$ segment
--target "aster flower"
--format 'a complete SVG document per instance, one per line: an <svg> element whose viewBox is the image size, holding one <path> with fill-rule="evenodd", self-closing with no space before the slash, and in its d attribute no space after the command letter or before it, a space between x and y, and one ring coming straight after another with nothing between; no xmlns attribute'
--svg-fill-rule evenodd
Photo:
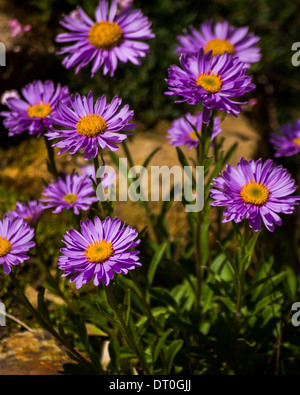
<svg viewBox="0 0 300 395"><path fill-rule="evenodd" d="M45 197L39 200L46 203L45 209L55 207L52 213L58 213L65 209L73 210L74 213L78 215L80 210L87 211L91 204L97 201L97 199L94 195L94 190L92 186L92 181L87 177L75 173L74 175L67 174L65 180L60 177L53 183L44 188L43 194Z"/></svg>
<svg viewBox="0 0 300 395"><path fill-rule="evenodd" d="M96 173L102 173L101 178L101 184L104 189L109 188L113 185L115 185L117 177L115 172L114 169L110 168L106 165L102 166L100 166ZM87 176L90 178L91 176L96 185L97 183L95 169L94 165L90 164L80 169L82 170L82 174Z"/></svg>
<svg viewBox="0 0 300 395"><path fill-rule="evenodd" d="M98 155L98 144L103 149L106 147L113 151L120 149L114 144L122 142L127 137L126 133L122 133L135 127L135 124L129 124L129 121L133 118L134 112L129 109L129 105L126 105L119 110L118 109L123 100L115 96L110 104L107 103L105 94L97 100L93 106L93 93L91 90L87 97L77 94L71 97L71 108L63 103L58 103L56 110L56 116L51 117L54 126L50 132L45 135L50 139L62 139L53 145L61 149L60 154L70 151L70 154L74 154L79 150L85 151L85 159L88 160ZM64 129L56 129L56 125L64 127Z"/></svg>
<svg viewBox="0 0 300 395"><path fill-rule="evenodd" d="M205 54L206 53L212 50L212 56L224 54L226 52L233 56L237 57L248 66L252 63L259 61L261 57L259 47L256 45L260 38L251 33L248 32L249 28L245 27L237 28L229 25L228 21L218 22L213 26L213 21L205 21L200 27L200 31L191 26L189 33L186 29L183 35L178 36L179 45L177 46L176 51L179 55L196 52L203 48Z"/></svg>
<svg viewBox="0 0 300 395"><path fill-rule="evenodd" d="M233 166L229 165L222 171L218 177L214 178L213 187L210 192L213 200L211 206L225 206L226 208L222 214L226 217L222 222L234 221L237 223L241 221L245 218L249 221L249 225L254 231L258 231L261 227L261 219L269 231L273 232L276 225L280 226L282 222L278 213L289 214L294 213L294 206L298 204L299 196L289 196L298 189L294 181L289 173L283 168L274 164L272 160L267 160L264 164L261 159L254 161L252 158L249 162L242 157L236 168Z"/></svg>
<svg viewBox="0 0 300 395"><path fill-rule="evenodd" d="M12 219L6 215L0 223L0 265L3 265L4 272L8 275L11 271L11 266L19 264L30 258L26 254L30 248L35 247L35 242L31 240L34 238L34 230L28 226L28 224L20 218L16 218Z"/></svg>
<svg viewBox="0 0 300 395"><path fill-rule="evenodd" d="M0 115L6 118L3 123L9 131L9 136L21 133L28 130L30 135L36 135L40 137L44 128L49 129L52 124L49 114L55 115L55 106L58 101L62 103L68 103L69 99L69 92L68 87L62 87L59 83L55 89L53 81L45 81L44 83L40 81L34 81L21 90L24 100L20 98L10 98L6 99L6 104L10 111L1 112Z"/></svg>
<svg viewBox="0 0 300 395"><path fill-rule="evenodd" d="M169 138L172 145L176 147L179 146L186 145L189 149L197 147L199 143L199 140L196 134L191 125L195 127L199 134L201 134L202 126L202 114L203 113L199 112L194 116L189 113L186 114L185 117L182 117L173 121L167 133L167 138ZM211 138L211 142L221 131L220 122L219 118L215 117L214 120L213 130Z"/></svg>
<svg viewBox="0 0 300 395"><path fill-rule="evenodd" d="M73 274L69 282L75 281L76 288L80 288L87 283L93 278L94 285L97 286L102 282L107 286L116 273L127 274L129 270L132 270L141 265L138 260L139 251L130 250L139 244L140 240L136 240L138 233L135 229L122 223L118 217L113 218L107 217L103 222L96 216L93 223L89 218L85 222L81 220L81 232L71 228L64 236L64 243L67 247L61 249L62 256L59 257L59 269L65 271L62 277Z"/></svg>
<svg viewBox="0 0 300 395"><path fill-rule="evenodd" d="M210 116L210 110L215 109L236 116L241 110L240 105L245 103L236 102L231 99L242 96L245 93L254 89L255 85L251 83L251 76L246 76L247 69L244 63L233 57L228 53L211 57L211 51L205 54L203 48L196 53L184 55L180 57L181 68L175 65L171 65L169 69L169 79L166 80L169 85L169 90L164 94L182 96L182 99L175 102L182 102L187 101L188 104L194 105L200 102L204 105L203 116L203 122L207 123Z"/></svg>
<svg viewBox="0 0 300 395"><path fill-rule="evenodd" d="M143 16L142 11L127 7L117 14L117 8L118 4L116 0L112 1L110 7L107 0L100 0L95 12L95 18L96 22L89 18L85 12L78 6L77 10L79 14L79 18L71 18L65 15L61 25L70 31L66 33L59 34L56 41L60 43L76 42L71 45L63 48L58 54L68 54L63 61L63 64L67 69L76 65L76 74L83 67L92 62L91 75L93 76L103 65L103 74L113 76L116 69L118 61L125 63L129 61L136 65L140 65L141 61L140 58L145 57L149 50L149 45L140 40L146 40L154 37L150 28L151 24L147 17Z"/></svg>
<svg viewBox="0 0 300 395"><path fill-rule="evenodd" d="M294 123L281 125L281 130L282 134L281 135L273 133L270 136L270 141L275 151L274 157L287 156L291 156L297 154L300 150L300 120L296 120Z"/></svg>
<svg viewBox="0 0 300 395"><path fill-rule="evenodd" d="M26 203L17 202L14 210L9 211L7 214L10 218L21 218L27 222L29 226L35 226L37 223L44 209L44 206L40 203L34 200L35 201L28 201L27 205Z"/></svg>

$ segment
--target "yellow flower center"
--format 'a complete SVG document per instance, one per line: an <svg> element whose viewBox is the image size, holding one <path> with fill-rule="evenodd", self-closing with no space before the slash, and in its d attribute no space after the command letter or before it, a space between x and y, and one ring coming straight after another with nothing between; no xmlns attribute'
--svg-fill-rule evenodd
<svg viewBox="0 0 300 395"><path fill-rule="evenodd" d="M190 138L195 140L199 140L198 139L197 135L195 131L192 131L189 135ZM199 136L201 133L201 131L198 131Z"/></svg>
<svg viewBox="0 0 300 395"><path fill-rule="evenodd" d="M212 56L224 54L224 52L229 52L227 53L233 54L235 50L234 45L229 42L228 40L224 39L220 39L216 38L211 40L205 45L204 52L206 53L210 51L212 51Z"/></svg>
<svg viewBox="0 0 300 395"><path fill-rule="evenodd" d="M48 116L52 111L51 107L49 103L44 104L42 101L40 104L32 105L34 106L29 106L27 109L28 116L32 118L33 117L44 118Z"/></svg>
<svg viewBox="0 0 300 395"><path fill-rule="evenodd" d="M2 257L8 254L11 250L12 245L9 241L9 240L4 237L0 236L0 257Z"/></svg>
<svg viewBox="0 0 300 395"><path fill-rule="evenodd" d="M106 21L96 22L89 30L88 38L91 44L97 48L105 49L109 49L118 45L122 38L123 33L120 27L117 23Z"/></svg>
<svg viewBox="0 0 300 395"><path fill-rule="evenodd" d="M93 244L89 245L87 249L85 250L85 254L87 258L90 263L102 263L105 261L114 254L114 251L111 242L106 242L106 240L99 240Z"/></svg>
<svg viewBox="0 0 300 395"><path fill-rule="evenodd" d="M213 74L210 70L208 73L202 73L198 75L196 80L196 84L199 85L204 88L207 92L211 93L215 93L219 91L221 88L222 84L222 80L218 73Z"/></svg>
<svg viewBox="0 0 300 395"><path fill-rule="evenodd" d="M106 128L106 123L103 117L94 114L90 114L88 115L83 117L77 122L76 126L77 132L84 136L93 137L97 136L99 134L104 132Z"/></svg>
<svg viewBox="0 0 300 395"><path fill-rule="evenodd" d="M269 190L266 186L266 185L261 183L257 183L257 182L253 180L249 183L246 183L242 188L240 195L246 204L247 203L248 203L259 206L264 204L268 199L269 194Z"/></svg>
<svg viewBox="0 0 300 395"><path fill-rule="evenodd" d="M300 146L300 138L295 138L291 141L294 143L299 146Z"/></svg>
<svg viewBox="0 0 300 395"><path fill-rule="evenodd" d="M63 197L63 200L67 201L70 205L71 204L75 203L77 199L77 195L72 193L68 194Z"/></svg>

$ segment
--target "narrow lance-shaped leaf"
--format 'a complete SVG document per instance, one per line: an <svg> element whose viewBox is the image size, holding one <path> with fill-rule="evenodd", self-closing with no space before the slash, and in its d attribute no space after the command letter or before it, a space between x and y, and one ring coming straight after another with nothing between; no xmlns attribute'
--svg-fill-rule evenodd
<svg viewBox="0 0 300 395"><path fill-rule="evenodd" d="M166 243L161 244L156 251L152 260L150 264L147 277L148 279L148 285L150 286L152 284L153 280L157 267L161 260L168 245L168 242L164 242Z"/></svg>

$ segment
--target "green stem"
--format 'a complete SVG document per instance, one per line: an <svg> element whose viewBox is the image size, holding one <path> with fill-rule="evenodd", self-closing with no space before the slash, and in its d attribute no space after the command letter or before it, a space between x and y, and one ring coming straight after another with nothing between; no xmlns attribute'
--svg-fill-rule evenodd
<svg viewBox="0 0 300 395"><path fill-rule="evenodd" d="M200 210L196 219L195 243L196 253L196 274L197 278L196 299L196 309L199 310L200 308L201 297L203 276L202 264L201 249L201 227L203 224L204 215ZM211 137L214 119L214 114L212 114L208 125L203 123L202 126L200 138L200 146L197 147L198 161L198 166L204 166L205 161L207 157L210 146ZM209 211L209 205L205 205L204 209Z"/></svg>
<svg viewBox="0 0 300 395"><path fill-rule="evenodd" d="M93 158L94 167L95 171L95 180L92 181L94 186L95 193L96 195L97 189L97 188L99 184L97 177L97 172L100 166L99 157L97 154L96 157ZM104 212L103 207L100 200L98 198L98 208L100 216L102 217L104 216ZM96 184L95 182L96 180ZM101 180L100 181L101 183Z"/></svg>
<svg viewBox="0 0 300 395"><path fill-rule="evenodd" d="M54 149L49 141L45 135L44 138L44 139L48 155L48 169L55 179L57 179L58 175L58 173L55 161L55 153Z"/></svg>
<svg viewBox="0 0 300 395"><path fill-rule="evenodd" d="M118 307L111 285L105 287L108 302L116 314L122 327L123 328L128 342L130 346L135 353L140 362L141 365L146 374L151 375L150 370L146 361L143 354L140 351L135 341L129 328L126 324L123 318L122 313Z"/></svg>
<svg viewBox="0 0 300 395"><path fill-rule="evenodd" d="M195 236L196 250L196 275L197 279L196 292L196 310L199 311L200 307L201 298L202 286L202 265L201 252L200 235L201 229L200 231L201 223L201 219L200 214L197 221Z"/></svg>
<svg viewBox="0 0 300 395"><path fill-rule="evenodd" d="M100 166L99 162L99 158L97 154L93 159L94 166L95 172L96 182L97 180L97 179L96 175L98 170ZM98 185L98 182L97 183Z"/></svg>

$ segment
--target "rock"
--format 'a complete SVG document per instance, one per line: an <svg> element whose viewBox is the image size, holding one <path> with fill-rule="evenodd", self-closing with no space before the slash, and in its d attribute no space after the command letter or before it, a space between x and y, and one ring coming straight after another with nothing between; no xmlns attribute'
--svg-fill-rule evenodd
<svg viewBox="0 0 300 395"><path fill-rule="evenodd" d="M0 375L59 375L63 373L63 364L71 361L58 345L52 336L43 330L35 330L29 333L29 331L18 333L0 342Z"/></svg>

